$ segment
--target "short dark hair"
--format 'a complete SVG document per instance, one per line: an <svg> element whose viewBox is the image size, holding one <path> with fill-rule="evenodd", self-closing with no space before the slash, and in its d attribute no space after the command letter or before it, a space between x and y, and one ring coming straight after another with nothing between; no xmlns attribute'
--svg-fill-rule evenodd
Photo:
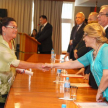
<svg viewBox="0 0 108 108"><path fill-rule="evenodd" d="M42 15L39 17L47 20L47 17L44 15Z"/></svg>
<svg viewBox="0 0 108 108"><path fill-rule="evenodd" d="M2 26L6 26L5 27L9 24L10 21L15 21L16 22L14 18L8 17L3 17L5 18L1 18L0 21L0 34L2 34Z"/></svg>
<svg viewBox="0 0 108 108"><path fill-rule="evenodd" d="M37 33L37 29L32 29L35 30Z"/></svg>

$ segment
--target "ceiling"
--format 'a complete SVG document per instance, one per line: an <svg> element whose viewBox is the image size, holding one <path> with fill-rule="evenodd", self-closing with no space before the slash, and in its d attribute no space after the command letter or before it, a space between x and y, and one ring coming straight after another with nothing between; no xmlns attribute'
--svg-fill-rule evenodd
<svg viewBox="0 0 108 108"><path fill-rule="evenodd" d="M85 6L88 7L86 6L91 7L95 7L96 1L96 0L75 0L75 6ZM108 5L108 0L97 0L97 8L98 7L102 6L103 5Z"/></svg>
<svg viewBox="0 0 108 108"><path fill-rule="evenodd" d="M108 5L108 0L52 0L50 1L62 1L75 2L75 6L80 6L91 7L95 7L96 3L96 1L97 1L97 7L101 7L103 5Z"/></svg>

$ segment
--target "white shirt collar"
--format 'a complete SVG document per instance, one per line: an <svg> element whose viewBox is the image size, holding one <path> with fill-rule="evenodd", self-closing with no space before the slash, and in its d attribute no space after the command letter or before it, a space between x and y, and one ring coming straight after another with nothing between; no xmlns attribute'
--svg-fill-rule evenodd
<svg viewBox="0 0 108 108"><path fill-rule="evenodd" d="M79 25L78 26L77 31L78 31L80 27L81 27L83 23Z"/></svg>
<svg viewBox="0 0 108 108"><path fill-rule="evenodd" d="M47 22L44 24L44 28L46 26Z"/></svg>
<svg viewBox="0 0 108 108"><path fill-rule="evenodd" d="M105 31L108 26L107 24L104 28Z"/></svg>
<svg viewBox="0 0 108 108"><path fill-rule="evenodd" d="M83 23L78 26L81 27L81 26Z"/></svg>

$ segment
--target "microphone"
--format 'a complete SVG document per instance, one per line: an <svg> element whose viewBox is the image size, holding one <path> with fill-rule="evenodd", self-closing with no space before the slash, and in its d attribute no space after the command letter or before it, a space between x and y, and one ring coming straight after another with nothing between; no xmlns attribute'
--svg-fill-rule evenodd
<svg viewBox="0 0 108 108"><path fill-rule="evenodd" d="M37 25L40 26L40 23Z"/></svg>

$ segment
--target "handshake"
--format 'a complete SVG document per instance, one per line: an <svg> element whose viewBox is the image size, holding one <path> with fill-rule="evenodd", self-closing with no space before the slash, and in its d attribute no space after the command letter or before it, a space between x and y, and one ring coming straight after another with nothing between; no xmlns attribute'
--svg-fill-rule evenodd
<svg viewBox="0 0 108 108"><path fill-rule="evenodd" d="M42 70L45 71L49 71L52 67L53 69L53 63L46 63L42 65Z"/></svg>

